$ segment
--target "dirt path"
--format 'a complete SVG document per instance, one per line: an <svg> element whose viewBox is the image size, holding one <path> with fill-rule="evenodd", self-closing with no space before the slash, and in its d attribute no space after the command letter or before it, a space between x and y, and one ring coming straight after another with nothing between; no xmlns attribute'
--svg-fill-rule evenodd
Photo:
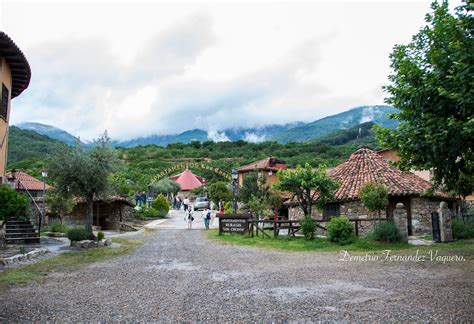
<svg viewBox="0 0 474 324"><path fill-rule="evenodd" d="M134 254L95 264L75 272L51 274L43 285L33 284L0 292L0 322L49 320L56 321L84 321L125 320L171 321L178 320L214 321L335 320L457 321L474 319L474 272L472 263L423 263L341 262L337 253L296 253L264 250L237 246L223 245L207 240L203 231L176 230L160 230L143 236L145 244L137 249Z"/></svg>

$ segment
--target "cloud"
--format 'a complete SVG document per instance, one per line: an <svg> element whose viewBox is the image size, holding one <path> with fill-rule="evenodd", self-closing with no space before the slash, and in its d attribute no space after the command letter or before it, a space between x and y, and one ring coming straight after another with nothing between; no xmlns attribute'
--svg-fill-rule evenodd
<svg viewBox="0 0 474 324"><path fill-rule="evenodd" d="M266 140L266 136L265 134L259 135L255 133L247 132L245 134L244 140L251 143L258 143L262 142Z"/></svg>
<svg viewBox="0 0 474 324"><path fill-rule="evenodd" d="M213 141L215 142L219 142L230 141L228 137L227 137L225 133L216 131L217 130L208 130L208 139Z"/></svg>
<svg viewBox="0 0 474 324"><path fill-rule="evenodd" d="M321 69L325 60L323 48L338 34L331 30L318 36L310 35L283 53L277 53L265 64L253 70L223 79L209 78L191 73L199 66L201 58L214 49L224 40L216 35L213 16L199 12L178 20L151 36L128 61L124 61L111 51L112 46L103 38L97 37L58 39L37 44L27 50L33 70L33 78L29 89L15 101L15 112L12 123L34 121L57 126L90 141L106 128L113 139L122 140L153 135L173 134L196 128L209 130L209 138L216 141L229 140L221 131L228 128L241 127L246 128L304 120L309 121L347 108L355 100L365 104L365 99L362 95L342 97L326 86ZM265 139L257 134L249 133L246 140L257 142ZM238 51L252 51L252 48L239 48ZM127 46L126 37L122 43Z"/></svg>

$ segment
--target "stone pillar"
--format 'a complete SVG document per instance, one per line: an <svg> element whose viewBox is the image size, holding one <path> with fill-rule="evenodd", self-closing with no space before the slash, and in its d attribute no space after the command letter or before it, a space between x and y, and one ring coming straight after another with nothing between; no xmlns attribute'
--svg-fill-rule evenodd
<svg viewBox="0 0 474 324"><path fill-rule="evenodd" d="M396 208L393 212L393 217L395 224L398 228L400 232L402 242L408 242L408 237L407 216L407 212L404 207L403 203L396 203Z"/></svg>
<svg viewBox="0 0 474 324"><path fill-rule="evenodd" d="M447 203L443 201L443 202L440 203L440 206L438 210L440 226L441 242L449 242L453 240L452 227L452 213L449 209Z"/></svg>

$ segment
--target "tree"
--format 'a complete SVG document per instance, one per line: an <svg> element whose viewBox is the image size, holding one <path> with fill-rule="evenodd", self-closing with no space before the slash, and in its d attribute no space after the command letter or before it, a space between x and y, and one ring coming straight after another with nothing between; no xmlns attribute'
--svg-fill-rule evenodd
<svg viewBox="0 0 474 324"><path fill-rule="evenodd" d="M209 187L208 192L210 200L215 204L217 205L221 200L224 202L231 201L232 199L232 193L228 186L229 185L224 182L221 181L210 184Z"/></svg>
<svg viewBox="0 0 474 324"><path fill-rule="evenodd" d="M386 209L388 205L388 194L387 190L383 184L379 182L370 181L363 185L359 191L358 196L361 200L364 206L371 212L378 211L378 217L380 220L380 211Z"/></svg>
<svg viewBox="0 0 474 324"><path fill-rule="evenodd" d="M13 189L5 185L0 185L0 220L6 220L10 219L21 220L29 220L31 213L31 208L30 203L27 197L17 192Z"/></svg>
<svg viewBox="0 0 474 324"><path fill-rule="evenodd" d="M60 191L54 188L47 191L45 197L45 201L50 211L58 215L62 224L62 221L64 216L71 213L76 203L71 195L65 195Z"/></svg>
<svg viewBox="0 0 474 324"><path fill-rule="evenodd" d="M255 172L248 172L244 177L242 186L239 190L238 197L241 202L248 204L253 197L260 199L265 199L268 193L269 188L265 185L266 181L265 177L260 176Z"/></svg>
<svg viewBox="0 0 474 324"><path fill-rule="evenodd" d="M169 180L168 178L166 178L159 180L155 185L154 183L153 188L155 192L164 196L168 196L170 194L176 195L181 189L180 185L177 182Z"/></svg>
<svg viewBox="0 0 474 324"><path fill-rule="evenodd" d="M332 180L326 173L326 166L321 166L313 170L309 164L305 164L305 168L299 165L293 170L283 170L278 172L279 182L273 187L277 190L291 192L297 200L300 207L305 215L312 215L312 207L316 199L317 199L316 205L318 209L322 209L328 200L332 200L334 192L338 189L339 185L336 181Z"/></svg>
<svg viewBox="0 0 474 324"><path fill-rule="evenodd" d="M446 189L454 192L464 197L474 191L474 42L473 38L474 22L470 1L457 8L455 14L449 12L447 0L441 3L435 2L432 5L433 12L426 16L427 25L416 34L408 45L396 45L390 57L393 73L389 76L390 84L384 88L390 96L385 101L399 109L399 113L391 116L400 121L398 129L392 130L378 128L377 132L381 144L387 147L398 149L400 168L406 170L413 168L418 169L432 170L434 174L434 182L436 186L444 185Z"/></svg>
<svg viewBox="0 0 474 324"><path fill-rule="evenodd" d="M48 168L56 189L64 195L72 195L83 198L86 202L87 206L87 212L85 222L85 228L92 236L93 212L93 199L107 192L109 185L108 178L117 168L118 161L113 150L110 146L110 140L105 131L94 143L94 147L87 151L78 146L73 149L62 154L57 154L50 162Z"/></svg>

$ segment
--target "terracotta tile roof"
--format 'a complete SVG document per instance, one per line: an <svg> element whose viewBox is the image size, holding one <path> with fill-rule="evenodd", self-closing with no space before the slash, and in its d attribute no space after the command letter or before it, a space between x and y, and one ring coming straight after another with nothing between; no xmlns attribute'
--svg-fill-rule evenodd
<svg viewBox="0 0 474 324"><path fill-rule="evenodd" d="M328 175L334 179L340 181L340 186L335 195L337 201L358 199L358 192L364 184L370 181L381 181L386 187L390 196L401 196L422 195L432 187L431 183L410 172L404 172L392 166L381 156L376 152L364 147L353 153L347 161L328 171ZM449 196L439 191L435 191L432 196L443 198L448 198Z"/></svg>
<svg viewBox="0 0 474 324"><path fill-rule="evenodd" d="M169 179L176 182L180 184L181 190L186 191L192 190L203 185L204 180L205 179L192 173L192 171L188 169L186 169L186 170L179 174L174 176L169 177Z"/></svg>
<svg viewBox="0 0 474 324"><path fill-rule="evenodd" d="M274 171L283 169L287 169L284 161L278 159L271 156L268 157L259 161L253 162L249 164L243 166L236 169L238 172L242 172L256 170L270 170Z"/></svg>
<svg viewBox="0 0 474 324"><path fill-rule="evenodd" d="M31 176L24 172L20 171L14 172L7 172L6 176L9 182L14 182L15 189L21 190L21 189L25 188L30 191L43 191L43 182ZM50 185L46 184L44 189L48 190L52 188ZM18 184L18 179L21 184Z"/></svg>

